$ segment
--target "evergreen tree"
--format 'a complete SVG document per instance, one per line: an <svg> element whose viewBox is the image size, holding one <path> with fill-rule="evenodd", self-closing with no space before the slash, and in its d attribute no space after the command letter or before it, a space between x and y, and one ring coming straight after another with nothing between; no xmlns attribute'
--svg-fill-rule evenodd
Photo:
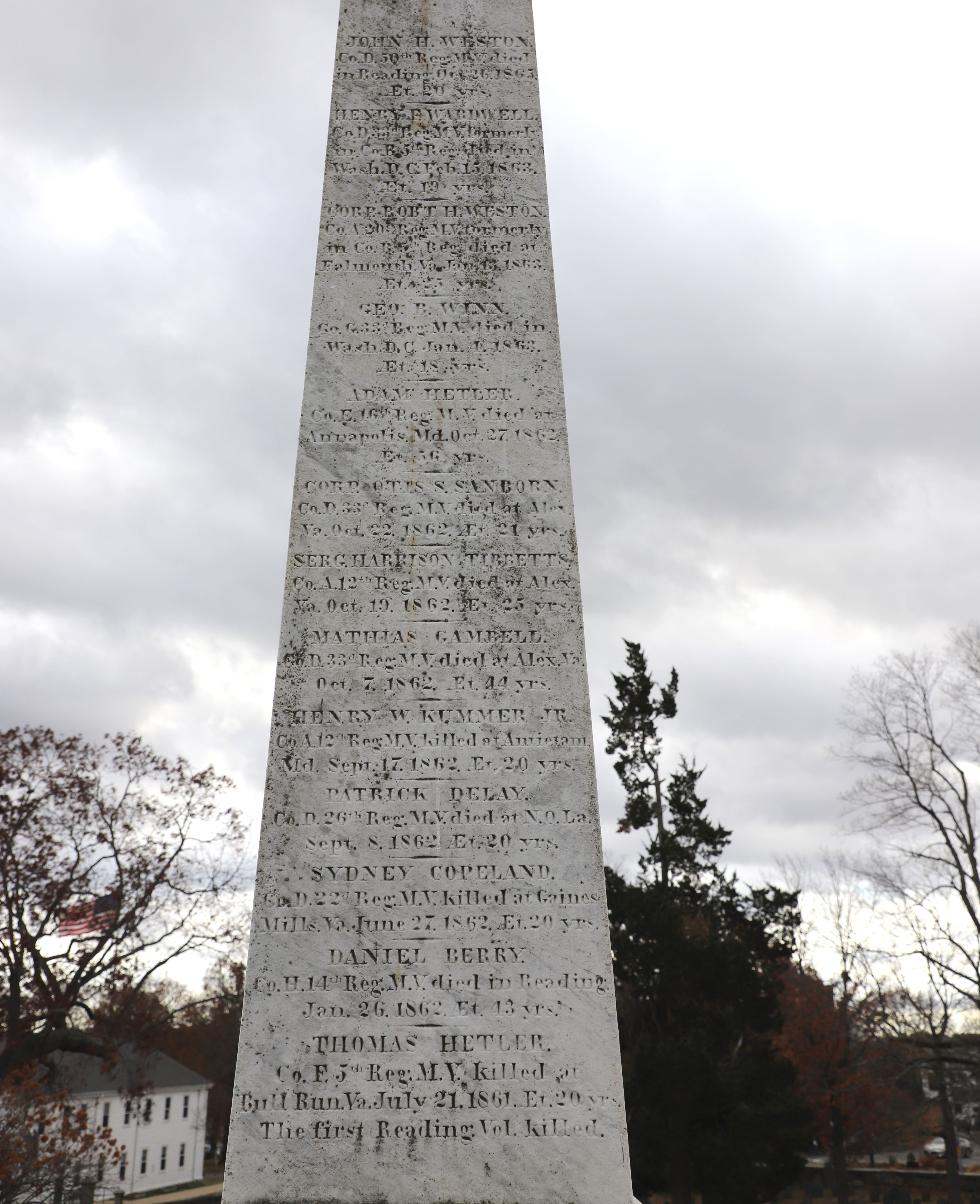
<svg viewBox="0 0 980 1204"><path fill-rule="evenodd" d="M685 760L668 776L662 769L661 721L677 715L677 671L662 688L651 678L641 646L627 641L627 673L615 675L616 700L609 700L607 752L616 756L615 767L627 795L620 831L647 830L638 879L631 883L607 867L606 875L623 1052L634 1190L668 1190L674 1204L688 1204L699 1191L706 1204L751 1204L768 1199L798 1175L810 1136L808 1114L797 1092L793 1068L773 1047L780 1024L779 997L783 972L790 962L799 920L796 895L773 887L749 889L720 864L731 833L711 820L699 789L703 770Z"/></svg>

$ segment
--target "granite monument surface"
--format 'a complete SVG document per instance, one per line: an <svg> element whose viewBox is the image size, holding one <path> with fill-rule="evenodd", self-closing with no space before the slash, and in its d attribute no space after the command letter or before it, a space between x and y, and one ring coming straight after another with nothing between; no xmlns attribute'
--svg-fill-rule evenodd
<svg viewBox="0 0 980 1204"><path fill-rule="evenodd" d="M310 1200L333 1204L626 1204L631 1195L601 856L543 155L531 0L344 0L341 10L257 886L225 1188L226 1204Z"/></svg>

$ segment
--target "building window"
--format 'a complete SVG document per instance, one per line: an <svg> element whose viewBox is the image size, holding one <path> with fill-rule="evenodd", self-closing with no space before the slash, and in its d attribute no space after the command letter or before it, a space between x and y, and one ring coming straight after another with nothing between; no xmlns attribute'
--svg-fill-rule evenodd
<svg viewBox="0 0 980 1204"><path fill-rule="evenodd" d="M143 1118L145 1122L150 1122L152 1117L152 1108L153 1100L149 1098L144 1101Z"/></svg>
<svg viewBox="0 0 980 1204"><path fill-rule="evenodd" d="M124 1181L126 1177L127 1164L125 1155L123 1155L120 1161L119 1170L119 1177L120 1181Z"/></svg>
<svg viewBox="0 0 980 1204"><path fill-rule="evenodd" d="M105 1170L105 1155L100 1155L98 1160L96 1180L100 1183L103 1182Z"/></svg>
<svg viewBox="0 0 980 1204"><path fill-rule="evenodd" d="M187 1118L189 1115L189 1103L190 1099L189 1095L183 1095L182 1116L183 1118Z"/></svg>
<svg viewBox="0 0 980 1204"><path fill-rule="evenodd" d="M179 1147L178 1162L179 1167L184 1167L185 1163L185 1155L186 1147L185 1143L180 1143Z"/></svg>
<svg viewBox="0 0 980 1204"><path fill-rule="evenodd" d="M160 1162L160 1170L162 1171L166 1170L167 1156L167 1148L165 1145L161 1147Z"/></svg>
<svg viewBox="0 0 980 1204"><path fill-rule="evenodd" d="M124 1124L127 1125L130 1123L132 1114L132 1100L126 1100L124 1107Z"/></svg>
<svg viewBox="0 0 980 1204"><path fill-rule="evenodd" d="M140 1173L145 1174L147 1170L147 1151L145 1148L141 1151L140 1162Z"/></svg>
<svg viewBox="0 0 980 1204"><path fill-rule="evenodd" d="M167 1120L170 1118L171 1104L171 1097L166 1097L164 1103L164 1119Z"/></svg>
<svg viewBox="0 0 980 1204"><path fill-rule="evenodd" d="M102 1123L102 1128L110 1128L110 1102L105 1102L103 1106Z"/></svg>

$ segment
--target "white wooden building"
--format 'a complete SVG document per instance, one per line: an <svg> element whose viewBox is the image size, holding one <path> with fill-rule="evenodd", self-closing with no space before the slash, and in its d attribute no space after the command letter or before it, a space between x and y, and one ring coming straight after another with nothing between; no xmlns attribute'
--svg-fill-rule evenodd
<svg viewBox="0 0 980 1204"><path fill-rule="evenodd" d="M69 1089L73 1105L85 1107L90 1128L109 1129L122 1154L119 1164L98 1166L93 1173L101 1192L144 1192L201 1179L203 1174L206 1111L209 1082L199 1075L163 1053L138 1051L127 1047L116 1064L107 1069L98 1058L77 1054L56 1054L58 1081Z"/></svg>

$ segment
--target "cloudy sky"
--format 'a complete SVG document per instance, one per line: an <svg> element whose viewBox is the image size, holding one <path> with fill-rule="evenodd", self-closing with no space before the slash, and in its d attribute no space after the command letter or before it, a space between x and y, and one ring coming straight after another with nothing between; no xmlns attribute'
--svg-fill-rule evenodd
<svg viewBox="0 0 980 1204"><path fill-rule="evenodd" d="M535 0L591 680L597 716L626 636L642 641L658 674L678 666L682 693L669 751L697 754L716 815L734 830L733 859L750 876L833 843L847 769L829 756L848 675L886 651L940 642L950 627L979 617L980 163L976 153L980 12L973 1L769 3ZM250 818L260 810L330 89L337 0L8 0L0 45L0 725L39 723L90 735L135 728L157 746L229 772ZM600 791L608 858L628 867L635 846L614 832L620 797L600 747Z"/></svg>

